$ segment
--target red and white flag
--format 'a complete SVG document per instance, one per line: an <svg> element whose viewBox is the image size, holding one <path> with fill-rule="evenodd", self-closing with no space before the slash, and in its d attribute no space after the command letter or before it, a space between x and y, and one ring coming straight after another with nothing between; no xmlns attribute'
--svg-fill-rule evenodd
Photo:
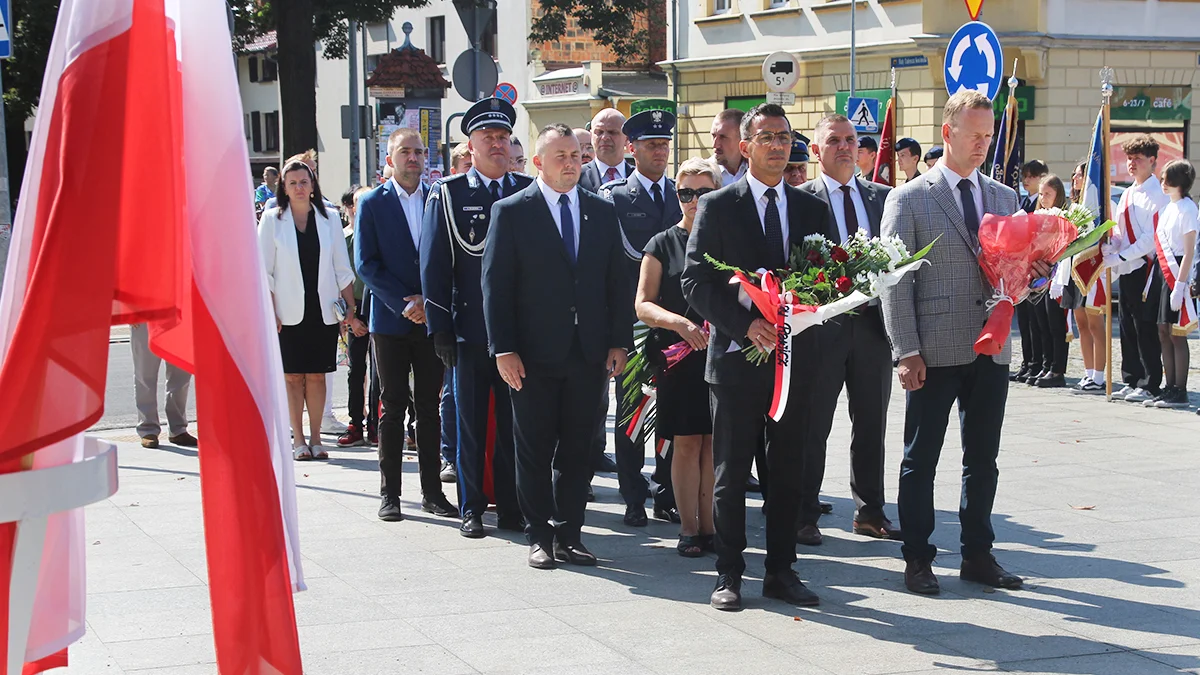
<svg viewBox="0 0 1200 675"><path fill-rule="evenodd" d="M869 179L873 182L890 186L894 186L895 165L895 107L896 96L893 88L893 93L888 102L881 131L879 146L875 166Z"/></svg>
<svg viewBox="0 0 1200 675"><path fill-rule="evenodd" d="M213 624L219 672L239 675L269 673L300 675L301 665L291 592L302 589L294 481L278 342L256 241L251 180L225 5L222 0L62 0L13 232L0 309L0 474L80 460L81 433L102 417L111 324L148 322L153 351L196 375L200 471ZM65 664L66 646L83 635L83 517L75 511L51 519L42 559L30 632L23 656L25 675ZM0 524L0 637L9 634L14 524ZM0 639L0 673L14 650Z"/></svg>

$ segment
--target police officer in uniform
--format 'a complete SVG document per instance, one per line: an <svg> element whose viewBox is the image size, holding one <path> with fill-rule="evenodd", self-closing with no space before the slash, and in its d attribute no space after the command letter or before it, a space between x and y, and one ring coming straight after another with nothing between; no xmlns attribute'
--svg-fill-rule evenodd
<svg viewBox="0 0 1200 675"><path fill-rule="evenodd" d="M524 525L516 496L513 421L508 387L500 377L493 358L488 354L488 339L483 312L482 257L493 203L526 188L533 180L530 176L510 171L509 149L516 112L508 102L497 98L484 98L472 106L463 117L460 128L467 139L473 167L465 173L444 177L430 191L423 227L421 261L427 324L437 353L447 368L453 368L458 437L457 468L462 537L475 538L485 537L482 517L488 505L485 483L489 398L494 397L495 433L493 468L493 491L500 530L523 531Z"/></svg>
<svg viewBox="0 0 1200 675"><path fill-rule="evenodd" d="M601 186L598 194L616 204L631 293L636 293L643 249L654 235L678 223L682 218L673 180L665 176L676 117L670 111L646 110L633 115L623 124L622 131L629 139L636 169L625 178L615 180ZM645 458L645 438L629 439L618 423L630 414L622 381L617 378L617 428L614 433L620 492L626 504L624 523L631 526L647 525L645 505L648 487L641 473ZM666 458L656 452L654 516L675 523L680 523L670 478L669 449ZM630 316L630 322L636 322L636 317ZM600 415L606 416L606 408Z"/></svg>
<svg viewBox="0 0 1200 675"><path fill-rule="evenodd" d="M806 136L793 130L793 140L788 161L784 175L786 182L793 187L799 187L808 181L808 165L810 157L808 148L809 140Z"/></svg>

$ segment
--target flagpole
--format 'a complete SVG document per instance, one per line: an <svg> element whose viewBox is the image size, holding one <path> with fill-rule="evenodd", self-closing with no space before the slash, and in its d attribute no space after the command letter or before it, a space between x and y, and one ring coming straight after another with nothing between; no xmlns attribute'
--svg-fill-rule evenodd
<svg viewBox="0 0 1200 675"><path fill-rule="evenodd" d="M891 139L892 143L891 153L889 161L889 174L891 181L893 187L897 185L897 162L895 146L895 139L897 135L898 119L897 80L897 72L895 66L890 70L891 92L891 98L889 102L893 114Z"/></svg>
<svg viewBox="0 0 1200 675"><path fill-rule="evenodd" d="M1108 220L1108 212L1110 201L1109 159L1110 111L1110 102L1113 91L1112 81L1115 73L1111 67L1105 66L1100 71L1102 102L1101 163L1102 171L1101 192L1098 207L1101 222ZM1112 402L1113 376L1112 337L1113 326L1112 305L1112 296L1113 290L1111 268L1105 267L1105 276L1106 372L1106 400Z"/></svg>

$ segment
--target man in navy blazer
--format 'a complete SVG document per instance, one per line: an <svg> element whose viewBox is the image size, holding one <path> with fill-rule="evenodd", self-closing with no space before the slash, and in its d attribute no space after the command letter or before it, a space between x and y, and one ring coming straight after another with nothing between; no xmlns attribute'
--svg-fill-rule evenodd
<svg viewBox="0 0 1200 675"><path fill-rule="evenodd" d="M440 430L438 408L444 369L425 327L419 255L424 206L429 191L420 183L425 164L425 148L416 129L400 128L389 137L387 163L393 170L393 177L361 198L357 213L355 252L357 272L371 292L370 329L379 378L382 409L378 424L382 503L378 515L384 521L402 521L399 498L401 493L402 455L405 445L405 415L411 395L417 423L417 442L423 510L440 516L458 518L458 511L443 495L440 479ZM414 380L411 393L408 381L410 371Z"/></svg>
<svg viewBox="0 0 1200 675"><path fill-rule="evenodd" d="M633 338L630 317L633 310L615 208L611 203L577 186L581 168L579 144L566 124L545 126L537 140L534 162L540 173L537 180L521 192L494 203L483 259L484 316L491 350L502 378L510 386L514 419L518 499L527 523L525 531L530 548L528 565L541 569L554 568L557 561L594 566L597 560L580 542L590 473L590 446L596 411L607 379L622 373Z"/></svg>

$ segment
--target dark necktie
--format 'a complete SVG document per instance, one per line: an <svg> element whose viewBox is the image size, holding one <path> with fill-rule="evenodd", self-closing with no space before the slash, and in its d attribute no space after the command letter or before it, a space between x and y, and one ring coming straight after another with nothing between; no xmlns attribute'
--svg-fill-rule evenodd
<svg viewBox="0 0 1200 675"><path fill-rule="evenodd" d="M576 252L574 223L570 208L570 200L567 194L561 194L559 198L560 214L561 234L566 252L571 263L574 264L577 259Z"/></svg>
<svg viewBox="0 0 1200 675"><path fill-rule="evenodd" d="M853 237L860 227L858 221L856 208L853 202L852 195L852 191L849 185L844 185L840 188L843 193L844 222L846 230L846 235L847 239Z"/></svg>
<svg viewBox="0 0 1200 675"><path fill-rule="evenodd" d="M490 185L490 190L493 202L500 200L502 196L501 194L500 183L499 181L493 181Z"/></svg>
<svg viewBox="0 0 1200 675"><path fill-rule="evenodd" d="M664 204L662 190L661 186L657 183L653 183L651 187L653 201L658 208L661 213L665 205Z"/></svg>
<svg viewBox="0 0 1200 675"><path fill-rule="evenodd" d="M963 178L958 184L962 205L965 225L970 232L977 235L980 224L980 217L977 212L974 199L971 191L972 183L969 179Z"/></svg>
<svg viewBox="0 0 1200 675"><path fill-rule="evenodd" d="M611 167L606 170L604 181L605 183L610 182L617 179L618 176L616 167Z"/></svg>
<svg viewBox="0 0 1200 675"><path fill-rule="evenodd" d="M765 193L768 200L764 221L764 227L766 239L772 254L771 266L778 266L786 263L784 253L784 245L781 222L776 200L777 194L774 188L768 188Z"/></svg>

